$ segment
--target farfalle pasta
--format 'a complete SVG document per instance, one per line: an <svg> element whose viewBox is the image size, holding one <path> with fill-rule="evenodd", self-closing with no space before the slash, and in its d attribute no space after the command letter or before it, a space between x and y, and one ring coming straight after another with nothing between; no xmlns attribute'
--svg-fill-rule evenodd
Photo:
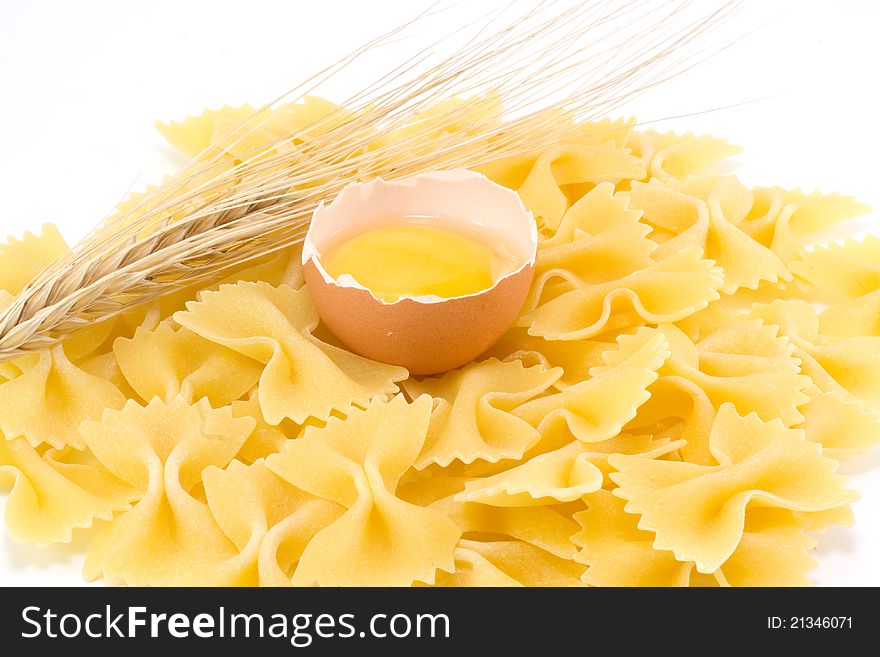
<svg viewBox="0 0 880 657"><path fill-rule="evenodd" d="M702 249L705 257L712 260L724 273L721 292L731 294L741 287L756 289L761 282L791 281L792 276L783 262L773 251L757 242L737 227L733 220L726 216L738 203L728 203L725 186L719 182L709 186L707 199L701 198L688 188L690 179L683 184L664 183L654 179L647 183L634 183L629 192L632 206L644 212L643 220L656 228L650 235L656 240L664 239L654 256L661 260L671 257L685 248L698 247ZM734 194L739 188L733 186Z"/></svg>
<svg viewBox="0 0 880 657"><path fill-rule="evenodd" d="M57 228L52 224L45 224L38 236L27 231L21 239L10 237L6 243L0 244L0 289L12 295L16 294L44 268L68 251L68 247Z"/></svg>
<svg viewBox="0 0 880 657"><path fill-rule="evenodd" d="M720 270L710 261L702 258L702 252L697 248L688 248L663 261L614 281L594 285L584 283L575 275L563 270L556 273L557 280L551 286L547 285L540 291L551 297L543 303L538 296L533 297L533 306L519 320L518 325L527 327L530 334L556 340L574 340L593 337L607 331L623 329L649 323L673 322L682 319L703 308L718 298L717 290L722 280Z"/></svg>
<svg viewBox="0 0 880 657"><path fill-rule="evenodd" d="M375 401L364 411L354 411L344 420L333 419L322 429L308 428L302 438L287 443L282 451L266 460L268 468L287 481L316 496L343 506L346 510L340 517L313 537L300 559L292 581L305 585L409 585L416 581L432 583L437 569L452 570L453 554L460 532L456 524L436 510L411 504L395 496L398 481L413 464L423 446L430 418L431 399L424 395L409 403L399 396L390 402Z"/></svg>
<svg viewBox="0 0 880 657"><path fill-rule="evenodd" d="M179 394L192 401L206 397L216 406L223 406L241 398L256 385L262 370L259 362L216 343L205 339L186 329L162 322L153 331L139 326L131 338L120 338L114 342L113 351L121 372L130 386L146 402L157 396L168 402Z"/></svg>
<svg viewBox="0 0 880 657"><path fill-rule="evenodd" d="M15 539L43 545L71 541L73 530L91 527L95 520L112 520L114 513L128 508L131 501L137 497L137 490L115 477L87 453L69 449L61 452L51 449L41 454L23 438L4 439L0 443L0 481L6 478L10 483L11 492L6 504L6 522L10 535ZM76 462L87 458L90 462ZM73 455L73 462L66 462Z"/></svg>
<svg viewBox="0 0 880 657"><path fill-rule="evenodd" d="M790 263L803 253L804 247L815 242L814 236L822 230L844 221L870 212L870 207L850 197L835 193L824 195L818 192L804 193L799 190L785 190L779 187L759 188L754 191L756 202L752 210L741 225L744 230L770 248L786 263Z"/></svg>
<svg viewBox="0 0 880 657"><path fill-rule="evenodd" d="M672 552L655 548L653 532L638 528L638 516L625 512L625 501L602 489L586 498L588 509L574 516L583 529L571 539L581 548L574 560L588 566L582 577L585 583L597 586L755 586L801 586L809 583L804 573L816 564L808 552L815 547L815 540L806 534L808 521L785 509L757 507L746 510L743 534L735 551L716 571L707 575L696 570L693 562L679 561Z"/></svg>
<svg viewBox="0 0 880 657"><path fill-rule="evenodd" d="M659 133L652 130L635 133L631 141L633 150L644 163L649 176L660 180L681 179L707 171L713 165L740 152L741 148L722 139L707 135L695 135L691 133L680 135L673 132Z"/></svg>
<svg viewBox="0 0 880 657"><path fill-rule="evenodd" d="M455 551L455 571L451 574L442 572L438 574L437 586L481 587L490 586L510 587L533 586L555 587L584 585L579 580L581 567L571 560L563 559L523 541L471 541L462 539Z"/></svg>
<svg viewBox="0 0 880 657"><path fill-rule="evenodd" d="M875 237L816 245L830 227L868 210L850 197L746 185L714 167L740 149L716 137L638 129L633 119L583 122L557 112L570 133L552 148L485 163L478 169L492 180L516 191L536 221L539 243L529 298L513 326L490 350L456 370L424 377L352 354L321 323L303 279L299 246L273 253L69 335L60 345L0 363L0 485L9 488L5 521L13 538L41 545L87 538L84 577L134 585L298 586L799 586L809 583L817 532L853 522L854 493L836 466L880 443L880 240ZM157 202L169 202L168 221L189 211L172 197L253 156L277 153L306 158L310 142L353 113L322 98L308 97L269 115L245 104L158 125L168 142L187 155L206 154L215 164L182 186L172 178L125 199L106 222L143 237L159 225L143 221ZM0 244L0 309L68 249L56 228ZM502 120L503 107L491 92L474 104L447 98L427 113L443 118L431 138ZM417 119L363 145L394 164L394 146L421 130ZM244 135L242 121L260 123Z"/></svg>
<svg viewBox="0 0 880 657"><path fill-rule="evenodd" d="M820 316L809 303L799 300L787 300L752 306L752 314L763 319L767 323L779 324L781 332L788 336L794 346L794 354L802 361L801 368L821 390L836 390L847 398L859 398L874 406L880 403L880 335L862 335L842 337L823 336L820 332Z"/></svg>
<svg viewBox="0 0 880 657"><path fill-rule="evenodd" d="M655 330L644 328L632 335L624 335L619 338L619 347L603 353L604 365L590 370L591 378L556 393L530 401L515 409L514 414L536 426L545 437L562 434L584 442L599 442L615 436L635 414L637 409L649 396L646 389L657 377L657 372L669 354L665 337Z"/></svg>
<svg viewBox="0 0 880 657"><path fill-rule="evenodd" d="M192 495L193 489L200 484L202 471L209 465L226 466L238 451L255 424L250 418L234 418L229 409L212 409L205 399L191 405L179 397L167 403L155 397L145 408L130 400L122 410L107 410L100 421L89 421L82 424L83 440L99 461L116 477L137 491L137 499L130 507L98 532L87 553L84 572L88 578L102 577L112 582L140 585L208 583L218 567L235 555L234 545L223 533L206 504Z"/></svg>
<svg viewBox="0 0 880 657"><path fill-rule="evenodd" d="M82 421L99 418L105 409L119 409L125 402L125 396L109 381L90 374L70 362L63 346L59 345L39 352L20 357L22 374L0 386L0 431L12 438L22 436L35 446L45 443L57 448L69 445L79 449L84 445L77 428Z"/></svg>
<svg viewBox="0 0 880 657"><path fill-rule="evenodd" d="M521 405L548 389L561 373L557 368L546 368L542 365L527 366L519 359L504 362L490 359L469 365L439 377L427 378L421 381L410 380L404 385L407 392L412 398L425 394L434 398L435 404L424 445L414 464L417 469L423 469L434 463L444 467L457 460L468 465L478 459L494 463L502 459L518 459L541 438L538 429L514 412Z"/></svg>
<svg viewBox="0 0 880 657"><path fill-rule="evenodd" d="M276 288L264 283L240 283L236 285L223 285L218 291L202 293L199 301L187 303L187 311L175 313L174 319L194 333L262 363L264 367L259 378L259 397L263 415L270 424L277 424L286 418L301 423L311 417L326 421L334 410L342 412L354 404L365 405L371 400L398 391L395 382L407 377L406 369L374 362L321 341L312 334L318 323L318 316L306 289L295 290L285 285Z"/></svg>
<svg viewBox="0 0 880 657"><path fill-rule="evenodd" d="M233 460L225 470L211 465L202 474L208 507L224 533L235 546L237 554L222 564L211 577L221 585L290 585L290 570L298 562L306 545L316 534L340 517L345 509L334 502L314 497L275 474L267 468L264 460L260 459L248 466ZM299 544L299 550L293 550L293 542Z"/></svg>
<svg viewBox="0 0 880 657"><path fill-rule="evenodd" d="M855 501L857 494L845 487L845 478L835 473L837 462L822 455L820 446L807 440L802 431L787 429L779 419L764 423L755 415L739 416L732 404L724 404L719 410L709 436L709 448L719 465L711 466L644 459L637 456L615 455L608 458L618 472L611 475L618 487L613 493L627 501L626 511L641 515L639 526L655 533L654 547L672 551L679 561L695 561L697 570L704 573L714 572L731 556L741 541L746 510L750 504L807 512L826 511Z"/></svg>

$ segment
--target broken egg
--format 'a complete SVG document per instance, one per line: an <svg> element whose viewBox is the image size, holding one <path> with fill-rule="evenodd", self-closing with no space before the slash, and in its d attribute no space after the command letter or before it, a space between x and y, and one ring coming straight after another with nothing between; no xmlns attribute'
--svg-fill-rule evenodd
<svg viewBox="0 0 880 657"><path fill-rule="evenodd" d="M378 180L347 185L328 206L322 202L315 210L301 250L305 281L323 323L353 352L383 362L405 367L413 374L430 374L450 370L470 362L494 344L516 319L525 301L533 275L538 239L535 222L515 192L492 182L479 173L461 169L434 172L391 181Z"/></svg>

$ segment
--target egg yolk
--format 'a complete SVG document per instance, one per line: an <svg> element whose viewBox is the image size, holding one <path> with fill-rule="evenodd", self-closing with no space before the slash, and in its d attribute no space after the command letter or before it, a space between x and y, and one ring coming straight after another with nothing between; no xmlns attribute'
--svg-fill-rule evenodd
<svg viewBox="0 0 880 657"><path fill-rule="evenodd" d="M336 278L344 274L349 275L383 301L394 302L404 296L434 295L444 298L448 298L472 294L491 287L499 258L490 246L452 231L425 225L402 225L372 229L341 242L323 256L322 263L327 273Z"/></svg>

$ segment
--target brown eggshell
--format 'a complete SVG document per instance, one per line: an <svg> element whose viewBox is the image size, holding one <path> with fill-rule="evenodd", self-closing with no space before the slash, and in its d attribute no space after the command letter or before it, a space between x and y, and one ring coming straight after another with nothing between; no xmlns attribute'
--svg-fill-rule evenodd
<svg viewBox="0 0 880 657"><path fill-rule="evenodd" d="M462 169L427 173L393 181L375 180L347 185L330 205L318 204L302 247L303 276L322 321L351 351L379 361L405 367L413 374L433 374L463 366L493 345L515 320L525 302L533 276L538 240L535 222L514 191L497 185L480 174ZM391 303L380 300L347 273L334 278L323 268L322 256L340 240L406 216L437 216L463 232L476 231L502 243L517 265L497 278L492 287L479 292L449 299L432 296L403 297Z"/></svg>
<svg viewBox="0 0 880 657"><path fill-rule="evenodd" d="M524 303L533 277L534 267L529 266L502 280L494 287L481 294L450 299L442 302L427 304L411 299L403 299L393 304L381 304L366 290L350 287L342 287L327 283L310 259L304 267L304 276L313 300L324 323L350 350L375 360L405 367L414 375L433 374L457 368L469 362L492 346L505 333L516 318Z"/></svg>

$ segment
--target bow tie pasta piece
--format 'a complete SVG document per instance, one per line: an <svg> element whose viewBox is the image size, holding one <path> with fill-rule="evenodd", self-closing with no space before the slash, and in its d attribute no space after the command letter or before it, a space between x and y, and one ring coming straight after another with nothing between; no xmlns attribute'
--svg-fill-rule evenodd
<svg viewBox="0 0 880 657"><path fill-rule="evenodd" d="M461 540L455 552L455 573L439 572L435 585L447 587L474 587L497 586L513 587L528 586L560 587L569 586L583 586L579 579L583 570L582 566L570 560L560 558L530 544L520 541L479 541Z"/></svg>
<svg viewBox="0 0 880 657"><path fill-rule="evenodd" d="M57 228L51 224L44 224L39 236L26 232L20 240L12 237L8 238L6 243L0 244L0 289L14 295L18 294L28 282L34 278L47 266L59 257L68 252L68 247Z"/></svg>
<svg viewBox="0 0 880 657"><path fill-rule="evenodd" d="M518 406L546 391L560 376L561 370L557 368L548 369L541 365L526 367L520 359L502 362L495 358L467 365L438 377L428 377L420 381L411 379L402 384L411 398L426 394L437 399L424 445L413 466L421 470L435 463L444 468L456 460L467 464L480 460L495 463L503 459L518 459L539 440L541 434L531 425L514 414Z"/></svg>
<svg viewBox="0 0 880 657"><path fill-rule="evenodd" d="M841 244L834 243L817 247L813 250L802 252L798 260L790 264L791 271L821 293L827 294L835 301L856 298L880 290L880 237L873 235L867 235L861 240L848 238Z"/></svg>
<svg viewBox="0 0 880 657"><path fill-rule="evenodd" d="M744 320L739 323L740 329L753 332L752 339L733 339L733 333L738 329L727 327L705 337L696 346L676 325L663 324L660 329L667 337L672 353L660 372L662 376L678 376L692 381L707 395L716 408L726 402L731 402L741 414L756 412L764 421L779 417L788 426L803 419L796 408L808 400L803 391L810 385L810 378L798 373L793 350L790 358L785 343L773 339L775 328L765 332L758 324ZM708 372L704 371L700 343L706 346Z"/></svg>
<svg viewBox="0 0 880 657"><path fill-rule="evenodd" d="M667 435L671 432L662 430L654 434L644 434L622 433L608 440L597 443L590 443L588 447L587 458L603 474L603 487L614 487L609 475L616 471L608 464L608 457L615 454L637 455L647 459L666 458L673 460L681 460L680 454L686 445L686 441Z"/></svg>
<svg viewBox="0 0 880 657"><path fill-rule="evenodd" d="M81 422L100 417L104 410L121 408L125 402L123 394L110 382L81 370L69 361L62 345L56 346L25 357L30 363L20 376L0 385L0 431L10 437L23 436L33 447L45 443L57 448L69 445L80 450L83 446L83 442L77 431Z"/></svg>
<svg viewBox="0 0 880 657"><path fill-rule="evenodd" d="M396 393L395 382L406 378L408 373L404 368L378 363L321 341L312 334L318 323L318 316L306 289L295 290L286 286L275 288L263 282L221 286L218 292L202 292L199 302L187 302L187 311L175 313L174 319L183 326L206 339L234 350L265 365L259 380L259 400L265 418L271 424L279 424L285 417L302 424L309 416L326 421L333 411L345 412L353 403L364 407L372 399Z"/></svg>
<svg viewBox="0 0 880 657"><path fill-rule="evenodd" d="M862 296L846 300L828 307L819 314L819 332L830 339L863 336L875 336L880 335L880 288Z"/></svg>
<svg viewBox="0 0 880 657"><path fill-rule="evenodd" d="M293 585L376 585L407 586L416 581L433 583L437 568L450 571L454 568L453 554L460 532L454 523L437 511L407 503L395 496L399 480L412 465L422 448L428 428L432 404L429 396L421 396L409 405L401 394L389 402L375 401L364 411L354 409L345 420L331 419L324 428L307 427L303 437L288 442L282 452L267 459L269 469L292 484L317 497L337 503L347 509L339 519L317 533L308 544L293 575Z"/></svg>
<svg viewBox="0 0 880 657"><path fill-rule="evenodd" d="M672 552L653 548L654 534L638 528L638 516L624 512L624 502L605 489L586 497L588 509L574 516L583 529L571 539L581 549L575 560L589 566L582 579L585 583L597 586L690 586L703 583L692 562L677 561ZM716 584L723 586L802 586L808 584L805 573L816 564L807 552L815 546L815 540L804 533L808 523L789 510L759 507L747 509L742 537L735 551L712 576Z"/></svg>
<svg viewBox="0 0 880 657"><path fill-rule="evenodd" d="M159 131L172 146L190 156L197 156L210 146L216 146L226 151L247 152L248 145L240 144L243 136L252 137L254 132L261 139L248 142L251 149L266 146L277 141L289 140L296 144L316 137L324 132L349 120L354 113L327 100L313 96L305 96L300 101L281 105L273 110L258 109L246 104L238 107L224 106L216 110L206 110L201 115L185 117L183 121L157 122L156 126ZM247 131L238 128L246 121L251 130Z"/></svg>
<svg viewBox="0 0 880 657"><path fill-rule="evenodd" d="M836 391L823 392L818 386L812 385L804 391L810 400L799 408L804 421L794 427L803 429L808 440L822 444L823 454L831 458L842 460L858 455L880 444L880 414L875 410L868 409L859 399L848 399Z"/></svg>
<svg viewBox="0 0 880 657"><path fill-rule="evenodd" d="M709 449L708 438L716 413L713 403L700 386L684 377L667 375L660 378L647 389L650 395L648 401L639 408L635 418L627 425L626 430L637 434L644 433L652 435L672 428L676 437L684 442L680 449L684 461L713 466L716 462Z"/></svg>
<svg viewBox="0 0 880 657"><path fill-rule="evenodd" d="M720 210L720 214L730 223L737 226L746 218L754 206L755 202L754 194L733 175L720 175L712 173L704 173L692 175L680 180L671 180L666 183L673 189L695 197L709 203L715 203Z"/></svg>
<svg viewBox="0 0 880 657"><path fill-rule="evenodd" d="M824 194L817 192L806 194L799 189L787 190L777 187L760 187L753 190L755 205L740 226L755 239L771 249L785 262L789 264L820 231L847 220L871 212L870 206L860 203L853 198L836 193Z"/></svg>
<svg viewBox="0 0 880 657"><path fill-rule="evenodd" d="M215 407L224 406L240 398L257 384L262 370L260 363L181 327L175 329L170 323L160 323L154 330L139 327L131 339L121 338L115 341L113 350L122 372L129 384L145 402L157 396L168 402L180 394L190 402L207 397Z"/></svg>
<svg viewBox="0 0 880 657"><path fill-rule="evenodd" d="M704 252L704 257L713 260L723 270L724 280L720 290L726 294L732 294L740 288L756 289L761 282L791 281L792 276L777 255L740 230L725 216L722 201L717 195L710 194L707 201L679 190L680 185L666 184L656 180L646 183L634 183L629 193L634 208L644 211L644 221L658 228L659 233L650 237L662 242L653 257L662 261L687 248L700 247Z"/></svg>
<svg viewBox="0 0 880 657"><path fill-rule="evenodd" d="M535 269L535 278L540 280L549 272L561 269L572 273L585 283L593 284L618 278L652 265L651 254L658 246L646 237L651 228L640 221L641 211L630 209L627 196L614 195L614 185L602 182L581 198L565 213L557 230L548 239L540 240Z"/></svg>
<svg viewBox="0 0 880 657"><path fill-rule="evenodd" d="M655 440L650 436L638 436L619 434L612 439L598 443L585 444L578 441L574 441L558 449L534 456L522 464L490 476L471 479L466 481L464 490L455 496L455 500L461 502L473 502L501 507L540 506L574 501L601 488L606 481L606 473L613 471L607 463L607 457L614 453L637 454L646 458L662 457L682 447L685 441Z"/></svg>
<svg viewBox="0 0 880 657"><path fill-rule="evenodd" d="M819 333L820 322L819 315L809 302L796 300L778 300L769 304L752 306L751 315L762 318L765 322L779 325L782 332L789 337L795 347L794 353L802 362L802 371L809 376L818 387L824 391L836 390L845 396L856 396L873 405L880 403L880 336L871 335L842 338L825 337Z"/></svg>
<svg viewBox="0 0 880 657"><path fill-rule="evenodd" d="M234 401L230 406L233 417L249 417L255 421L255 426L236 456L239 461L249 464L279 451L288 439L298 437L302 431L301 427L287 420L278 425L271 425L266 422L261 411L258 398L254 395L251 399Z"/></svg>
<svg viewBox="0 0 880 657"><path fill-rule="evenodd" d="M23 438L7 440L0 434L0 481L5 474L12 483L12 489L6 505L6 523L11 536L17 539L42 545L71 541L73 529L91 527L95 519L110 520L115 512L129 507L130 501L136 498L138 492L115 477L93 459L69 449L61 452L51 449L41 455Z"/></svg>
<svg viewBox="0 0 880 657"><path fill-rule="evenodd" d="M226 105L216 110L207 110L198 116L188 116L182 121L156 122L156 127L170 145L187 155L194 157L206 149L211 143L217 123L227 120L231 120L240 123L252 117L257 113L257 109L247 104L237 107Z"/></svg>
<svg viewBox="0 0 880 657"><path fill-rule="evenodd" d="M574 518L581 528L570 540L580 549L575 558L576 562L587 565L587 569L582 578L585 583L596 586L688 586L694 563L677 561L672 552L653 549L654 534L638 528L638 516L624 512L625 502L606 490L599 490L584 498L589 509L574 514Z"/></svg>
<svg viewBox="0 0 880 657"><path fill-rule="evenodd" d="M556 340L575 340L593 337L603 332L623 327L677 321L701 309L719 297L717 290L722 284L721 270L713 265L712 261L702 259L700 249L689 247L664 261L615 281L594 285L584 285L572 274L559 274L564 281L544 288L550 298L546 303L536 298L517 322L519 326L528 327L529 334Z"/></svg>
<svg viewBox="0 0 880 657"><path fill-rule="evenodd" d="M564 424L574 438L586 442L599 442L610 438L620 432L621 428L635 416L637 408L650 397L646 389L657 377L657 371L663 364L669 353L665 336L654 329L641 328L633 335L623 335L618 338L618 348L602 354L605 365L591 370L593 377L569 387L560 392L529 401L513 410L513 414L529 423L545 434L555 430L555 425Z"/></svg>
<svg viewBox="0 0 880 657"><path fill-rule="evenodd" d="M155 398L144 408L130 400L121 411L107 411L100 422L89 421L82 425L82 435L95 456L113 475L137 489L139 498L132 508L116 518L96 536L87 553L84 573L89 580L101 576L111 582L123 582L132 585L204 584L212 582L211 568L218 568L236 555L235 547L219 528L206 505L193 497L190 492L201 482L201 472L209 465L225 467L241 447L254 425L251 418L234 418L229 409L212 409L204 399L191 406L179 397L167 403Z"/></svg>
<svg viewBox="0 0 880 657"><path fill-rule="evenodd" d="M635 117L613 119L606 117L598 120L586 121L577 126L581 132L580 143L589 143L608 144L620 148L624 148L629 140L636 122Z"/></svg>
<svg viewBox="0 0 880 657"><path fill-rule="evenodd" d="M545 360L548 367L561 368L563 373L553 386L559 389L563 389L588 378L590 369L602 363L602 352L615 347L615 343L598 340L556 341L547 340L539 336L530 336L524 327L511 327L508 331L485 355L503 360L510 360L535 354L539 354Z"/></svg>
<svg viewBox="0 0 880 657"><path fill-rule="evenodd" d="M545 150L537 159L526 177L516 190L524 203L545 230L554 231L559 227L564 213L570 203L563 188L567 186L606 181L616 182L630 178L641 179L646 173L640 162L626 150L605 145L583 144L565 144Z"/></svg>
<svg viewBox="0 0 880 657"><path fill-rule="evenodd" d="M464 492L457 495L455 499L462 502L476 502L493 506L537 506L572 501L601 488L603 484L603 474L589 459L588 446L576 441L557 450L536 456L523 464L493 476L474 480L467 483Z"/></svg>
<svg viewBox="0 0 880 657"><path fill-rule="evenodd" d="M399 146L401 142L409 140L406 146L408 152L416 147L415 152L427 154L429 149L435 146L430 141L454 132L461 132L477 135L491 125L500 125L504 110L500 94L494 90L490 90L483 95L466 98L460 97L451 97L435 103L417 112L403 126L383 135L378 135L369 142L368 149L373 150L383 149L391 151L390 147ZM418 146L413 143L413 137L419 138L425 142Z"/></svg>
<svg viewBox="0 0 880 657"><path fill-rule="evenodd" d="M741 319L727 323L705 333L696 343L700 370L711 376L743 376L757 372L799 373L800 369L800 361L793 355L794 347L787 337L779 335L778 327L765 325L758 319Z"/></svg>
<svg viewBox="0 0 880 657"><path fill-rule="evenodd" d="M820 446L806 440L802 431L787 429L778 419L764 424L756 415L738 416L732 404L723 404L719 410L709 439L711 451L720 465L712 466L651 460L635 456L612 455L608 462L619 471L610 476L619 487L613 493L627 501L626 512L640 514L639 527L656 532L655 548L673 551L678 560L695 562L700 573L711 573L718 569L734 551L742 538L744 517L749 503L806 512L822 511L844 505L856 499L857 493L844 487L847 479L836 474L837 462L822 456Z"/></svg>
<svg viewBox="0 0 880 657"><path fill-rule="evenodd" d="M629 144L646 164L648 176L664 181L675 179L683 180L689 176L707 172L712 166L743 151L741 147L731 144L725 140L707 135L695 135L691 133L680 135L672 132L660 133L651 130L634 132Z"/></svg>
<svg viewBox="0 0 880 657"><path fill-rule="evenodd" d="M816 540L804 532L810 528L808 521L801 516L785 509L756 507L747 509L742 537L736 549L715 575L720 584L731 586L797 586L802 587L812 584L805 574L817 564L809 552L816 547Z"/></svg>
<svg viewBox="0 0 880 657"><path fill-rule="evenodd" d="M564 513L553 506L498 507L471 502L461 502L450 496L431 503L429 507L452 519L461 529L465 538L479 537L489 534L502 535L525 542L562 559L572 560L576 552L575 546L571 543L570 538L578 529L577 523L571 519L571 513Z"/></svg>
<svg viewBox="0 0 880 657"><path fill-rule="evenodd" d="M271 539L264 554L263 545L269 532L284 521L283 536L295 533L303 548L316 533L334 521L344 512L344 508L334 503L316 498L290 484L267 469L264 462L260 460L248 466L233 460L225 470L212 466L206 468L202 476L208 505L217 523L238 551L237 555L219 567L211 566L211 576L215 585L256 586L266 579L271 579L292 564L286 562L284 568L278 563L278 545ZM285 583L289 584L289 577L285 577Z"/></svg>

